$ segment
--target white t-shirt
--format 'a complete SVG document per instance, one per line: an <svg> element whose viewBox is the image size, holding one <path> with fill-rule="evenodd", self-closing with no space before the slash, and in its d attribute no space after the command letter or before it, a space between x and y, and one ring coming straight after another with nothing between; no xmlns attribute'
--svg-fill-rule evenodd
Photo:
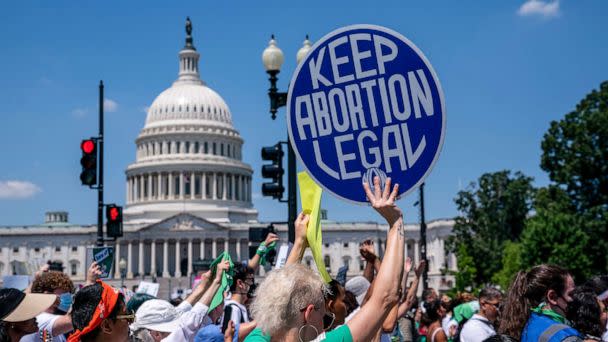
<svg viewBox="0 0 608 342"><path fill-rule="evenodd" d="M239 324L242 322L249 322L248 312L245 306L231 299L227 299L229 300L225 300L224 307L224 313L227 306L231 306L231 315L228 319L233 321L235 324ZM227 319L225 316L222 320L223 324L223 319Z"/></svg>
<svg viewBox="0 0 608 342"><path fill-rule="evenodd" d="M39 332L31 334L25 336L21 338L20 342L42 342L41 336L42 332L46 330L47 336L52 336L53 330L53 326L55 322L61 315L56 315L44 312L35 317L39 328ZM64 335L60 335L52 338L52 342L66 342L66 339Z"/></svg>
<svg viewBox="0 0 608 342"><path fill-rule="evenodd" d="M474 314L464 325L460 334L460 340L463 342L480 342L491 336L495 335L496 333L493 326L491 322L484 317L478 314Z"/></svg>
<svg viewBox="0 0 608 342"><path fill-rule="evenodd" d="M205 317L207 316L208 306L200 303L196 303L191 310L183 313L179 318L180 329L174 331L161 341L166 342L177 342L194 341L195 336L199 329L201 329L205 324Z"/></svg>

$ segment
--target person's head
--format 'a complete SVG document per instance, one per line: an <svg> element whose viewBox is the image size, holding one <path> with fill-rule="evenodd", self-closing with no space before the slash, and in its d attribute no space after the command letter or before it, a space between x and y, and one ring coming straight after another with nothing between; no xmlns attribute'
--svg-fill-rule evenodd
<svg viewBox="0 0 608 342"><path fill-rule="evenodd" d="M46 311L53 313L64 314L68 312L72 304L72 294L74 291L74 285L68 275L62 272L56 271L48 271L40 274L35 278L32 284L31 291L33 293L39 293L54 294L58 296L56 302Z"/></svg>
<svg viewBox="0 0 608 342"><path fill-rule="evenodd" d="M509 289L500 324L499 331L504 334L519 339L522 331L532 310L542 304L561 315L565 315L568 303L572 300L571 294L574 289L574 283L573 279L567 270L555 265L542 264L532 268L529 272L519 271Z"/></svg>
<svg viewBox="0 0 608 342"><path fill-rule="evenodd" d="M154 341L160 341L168 336L172 332L180 328L180 314L172 304L164 300L158 299L152 299L143 303L136 312L136 319L130 328L136 335L140 335L140 330L147 330L148 333Z"/></svg>
<svg viewBox="0 0 608 342"><path fill-rule="evenodd" d="M434 322L441 321L442 318L445 317L446 311L440 299L437 299L424 303L425 311L422 318L426 325L430 325Z"/></svg>
<svg viewBox="0 0 608 342"><path fill-rule="evenodd" d="M430 287L422 291L422 297L424 302L431 302L438 298L438 295L435 289Z"/></svg>
<svg viewBox="0 0 608 342"><path fill-rule="evenodd" d="M323 321L326 313L324 299L324 295L327 290L321 278L309 268L301 264L295 264L270 272L258 287L254 301L251 307L252 315L258 323L258 327L266 334L276 338L280 338L291 331L299 334L302 340L312 340L323 331Z"/></svg>
<svg viewBox="0 0 608 342"><path fill-rule="evenodd" d="M344 301L346 305L347 311L347 316L349 315L355 310L359 307L356 297L353 293L349 291L345 291L345 297Z"/></svg>
<svg viewBox="0 0 608 342"><path fill-rule="evenodd" d="M592 278L587 281L583 286L587 287L592 288L598 297L603 303L603 304L608 306L608 275L600 275Z"/></svg>
<svg viewBox="0 0 608 342"><path fill-rule="evenodd" d="M133 322L134 315L127 311L122 294L110 286L100 281L96 283L82 288L74 297L74 302L71 313L72 323L75 330L73 335L71 335L69 341L103 341L107 340L112 341L127 341L129 336L129 324Z"/></svg>
<svg viewBox="0 0 608 342"><path fill-rule="evenodd" d="M333 322L327 321L325 323L325 329L327 330L335 328L335 327L343 324L347 314L347 306L345 302L345 290L340 283L336 280L332 279L328 285L328 291L326 295L325 302L327 311L333 314L334 317Z"/></svg>
<svg viewBox="0 0 608 342"><path fill-rule="evenodd" d="M579 287L574 290L572 294L572 302L569 303L566 315L566 318L572 323L572 327L581 333L599 337L603 334L606 326L606 317L605 306L598 298L594 290L588 287Z"/></svg>
<svg viewBox="0 0 608 342"><path fill-rule="evenodd" d="M479 313L486 318L491 322L495 322L500 314L499 308L502 298L502 294L496 288L490 287L486 287L480 291L479 296L479 307L480 305Z"/></svg>
<svg viewBox="0 0 608 342"><path fill-rule="evenodd" d="M361 276L356 276L346 282L345 287L346 290L353 293L355 295L358 305L361 306L369 288L370 288L370 283L365 277Z"/></svg>
<svg viewBox="0 0 608 342"><path fill-rule="evenodd" d="M232 294L238 294L243 296L243 300L247 299L247 295L251 286L255 283L254 275L254 271L252 268L241 263L235 263L233 270L233 282L229 289Z"/></svg>
<svg viewBox="0 0 608 342"><path fill-rule="evenodd" d="M16 289L9 288L5 289L0 289L0 327L2 338L5 339L12 338L17 340L21 337L38 331L38 326L36 320L37 315L51 307L56 300L56 296L48 294L26 294Z"/></svg>
<svg viewBox="0 0 608 342"><path fill-rule="evenodd" d="M152 299L156 299L157 298L153 296L145 293L135 293L129 300L126 307L128 312L137 312L137 311L142 304L147 301Z"/></svg>

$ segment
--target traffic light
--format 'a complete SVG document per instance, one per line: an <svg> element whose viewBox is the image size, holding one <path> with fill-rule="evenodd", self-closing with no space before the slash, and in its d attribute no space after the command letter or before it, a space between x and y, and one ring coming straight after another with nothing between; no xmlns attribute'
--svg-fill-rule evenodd
<svg viewBox="0 0 608 342"><path fill-rule="evenodd" d="M272 161L272 164L262 165L262 177L271 179L271 182L266 182L262 184L262 195L272 197L275 199L280 199L283 197L284 189L282 182L284 171L282 164L282 160L284 155L280 142L272 146L262 148L261 153L262 159L268 161Z"/></svg>
<svg viewBox="0 0 608 342"><path fill-rule="evenodd" d="M123 235L122 220L123 222L122 211L122 207L118 206L114 204L110 204L106 206L106 217L107 221L106 225L107 229L107 237L113 238L122 237Z"/></svg>
<svg viewBox="0 0 608 342"><path fill-rule="evenodd" d="M82 153L81 161L80 162L82 166L82 171L80 177L83 186L84 185L93 186L97 184L97 141L94 139L87 139L82 141L80 146Z"/></svg>

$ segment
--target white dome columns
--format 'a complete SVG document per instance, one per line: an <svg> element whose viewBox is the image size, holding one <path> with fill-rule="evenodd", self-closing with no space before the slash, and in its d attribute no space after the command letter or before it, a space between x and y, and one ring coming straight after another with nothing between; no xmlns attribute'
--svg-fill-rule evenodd
<svg viewBox="0 0 608 342"><path fill-rule="evenodd" d="M203 82L200 79L199 70L198 68L199 54L196 50L187 48L180 51L179 56L179 75L178 79L176 83L180 82L184 82L200 84Z"/></svg>
<svg viewBox="0 0 608 342"><path fill-rule="evenodd" d="M183 170L181 171L169 171L165 172L159 171L137 173L132 171L127 175L127 204L134 204L158 201L199 200L226 201L241 202L251 205L251 174L209 170L205 171L195 170Z"/></svg>

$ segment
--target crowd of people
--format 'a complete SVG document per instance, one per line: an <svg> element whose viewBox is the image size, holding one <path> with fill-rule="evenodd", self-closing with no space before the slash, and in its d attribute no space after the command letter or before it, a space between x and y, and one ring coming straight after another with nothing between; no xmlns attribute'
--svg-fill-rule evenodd
<svg viewBox="0 0 608 342"><path fill-rule="evenodd" d="M182 302L172 302L141 293L135 294L112 287L99 279L100 269L94 262L89 269L86 284L77 290L68 276L62 272L43 270L36 277L28 290L0 289L0 341L66 341L71 342L84 341L243 341L247 342L276 341L296 342L313 341L418 341L433 342L456 341L608 341L607 327L608 275L596 276L577 287L566 269L553 265L540 265L516 275L508 291L504 293L493 287L484 288L478 294L460 293L453 298L440 294L432 288L424 289L418 298L422 274L426 266L425 260L416 265L404 256L405 232L402 211L394 204L399 188L387 179L383 189L376 178L373 185L363 184L370 204L389 224L383 259L376 255L372 241L363 241L360 246L361 256L366 263L363 275L354 277L343 283L336 280L326 282L314 271L300 262L308 245L306 237L309 215L301 212L295 221L296 237L284 267L267 273L261 284L255 284L256 269L262 264L269 247L279 239L270 233L252 260L233 263L229 256L216 261Z"/></svg>

